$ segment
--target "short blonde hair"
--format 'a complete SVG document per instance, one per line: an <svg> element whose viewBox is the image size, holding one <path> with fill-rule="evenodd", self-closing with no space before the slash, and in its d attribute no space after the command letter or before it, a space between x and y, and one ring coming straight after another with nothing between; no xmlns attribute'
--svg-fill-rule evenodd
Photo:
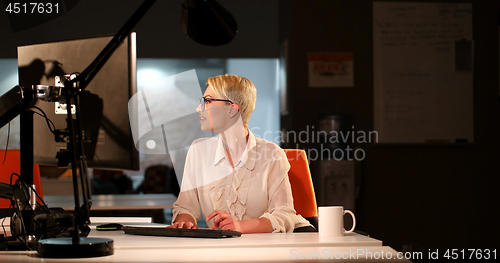
<svg viewBox="0 0 500 263"><path fill-rule="evenodd" d="M244 126L248 127L249 120L252 113L255 107L257 92L255 87L253 83L247 78L235 75L230 75L226 74L208 78L207 84L211 86L216 94L220 96L225 99L229 100L238 105Z"/></svg>

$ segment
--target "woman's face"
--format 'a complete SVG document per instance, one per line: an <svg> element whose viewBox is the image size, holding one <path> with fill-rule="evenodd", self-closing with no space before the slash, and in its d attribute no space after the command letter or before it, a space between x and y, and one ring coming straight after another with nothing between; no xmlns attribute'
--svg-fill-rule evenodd
<svg viewBox="0 0 500 263"><path fill-rule="evenodd" d="M205 109L206 110L202 111L201 104L197 107L196 111L200 114L200 118L201 130L203 131L219 133L225 130L230 127L233 123L230 117L230 112L231 108L229 103L224 101L211 101L205 103ZM218 95L214 92L213 88L209 85L206 90L204 94L204 98L217 99L223 99Z"/></svg>

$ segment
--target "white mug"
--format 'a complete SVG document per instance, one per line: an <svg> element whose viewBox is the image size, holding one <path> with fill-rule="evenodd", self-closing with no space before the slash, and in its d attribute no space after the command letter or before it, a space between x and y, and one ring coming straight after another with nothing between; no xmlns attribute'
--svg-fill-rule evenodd
<svg viewBox="0 0 500 263"><path fill-rule="evenodd" d="M341 206L329 206L325 207L318 207L318 219L319 235L322 236L334 237L337 236L344 236L345 233L350 233L354 231L356 224L356 220L354 214L350 210L346 210ZM352 228L348 231L344 229L344 222L343 218L346 213L350 214L352 216L353 222Z"/></svg>

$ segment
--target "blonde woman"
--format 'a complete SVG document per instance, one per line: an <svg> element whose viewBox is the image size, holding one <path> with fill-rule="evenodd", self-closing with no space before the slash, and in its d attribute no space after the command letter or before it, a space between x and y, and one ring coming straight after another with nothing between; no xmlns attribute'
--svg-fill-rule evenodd
<svg viewBox="0 0 500 263"><path fill-rule="evenodd" d="M203 131L216 132L218 136L195 140L190 147L186 159L181 191L173 209L172 228L180 228L197 229L196 222L201 218L200 209L205 217L208 227L214 229L231 230L246 233L292 232L297 228L313 228L309 222L295 212L288 175L290 166L283 150L276 144L256 137L248 130L248 123L256 103L256 88L250 80L239 76L227 74L208 78L208 86L196 110L200 115L200 124Z"/></svg>

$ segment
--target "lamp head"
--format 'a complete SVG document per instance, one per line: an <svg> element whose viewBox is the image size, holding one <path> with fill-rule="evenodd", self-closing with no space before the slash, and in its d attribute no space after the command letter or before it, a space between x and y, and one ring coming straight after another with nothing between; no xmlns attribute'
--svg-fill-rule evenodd
<svg viewBox="0 0 500 263"><path fill-rule="evenodd" d="M188 37L201 44L211 46L217 46L229 43L235 36L237 32L237 23L233 16L223 7L214 0L184 0L182 4L182 16L181 20L183 30Z"/></svg>

